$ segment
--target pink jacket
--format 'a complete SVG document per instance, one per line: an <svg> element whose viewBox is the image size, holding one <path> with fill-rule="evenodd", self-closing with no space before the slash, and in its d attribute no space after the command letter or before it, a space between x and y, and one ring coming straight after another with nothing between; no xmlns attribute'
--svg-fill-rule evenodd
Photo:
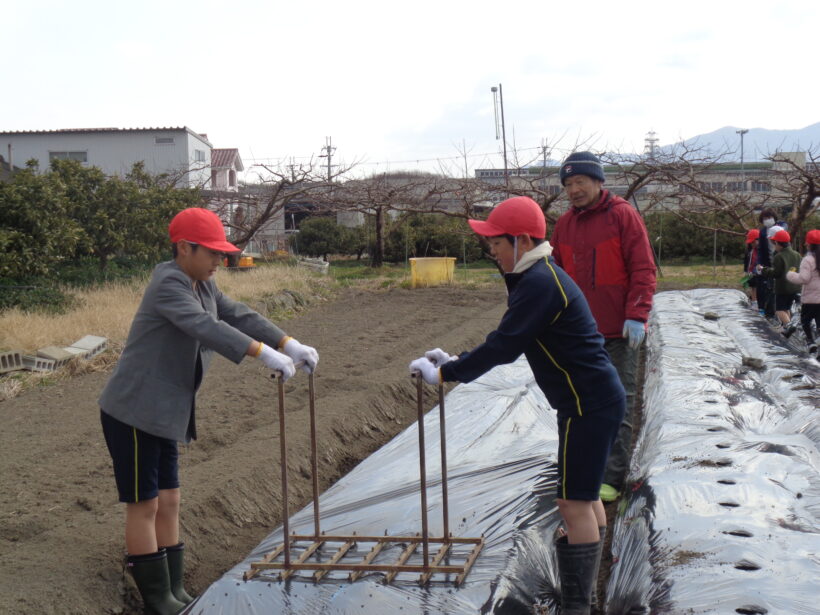
<svg viewBox="0 0 820 615"><path fill-rule="evenodd" d="M803 285L801 295L801 303L806 304L820 304L820 273L817 269L814 256L808 253L801 261L799 272L787 272L787 278L790 282Z"/></svg>

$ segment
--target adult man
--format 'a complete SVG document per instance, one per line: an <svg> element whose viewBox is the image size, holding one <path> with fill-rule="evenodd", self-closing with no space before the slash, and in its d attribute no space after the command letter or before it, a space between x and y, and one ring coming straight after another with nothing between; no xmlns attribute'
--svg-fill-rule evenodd
<svg viewBox="0 0 820 615"><path fill-rule="evenodd" d="M637 211L623 199L604 189L604 168L597 156L587 151L572 153L563 163L560 170L560 179L567 192L571 207L557 222L551 238L554 259L576 282L587 299L599 330L605 339L605 347L618 373L627 395L626 412L610 454L600 495L604 502L617 499L623 486L628 464L632 439L632 410L635 398L638 351L643 341L656 283L654 258L644 223Z"/></svg>

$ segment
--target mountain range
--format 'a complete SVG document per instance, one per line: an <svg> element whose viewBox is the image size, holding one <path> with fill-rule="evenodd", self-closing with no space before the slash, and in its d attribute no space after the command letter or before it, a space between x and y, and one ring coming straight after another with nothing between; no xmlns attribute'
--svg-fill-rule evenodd
<svg viewBox="0 0 820 615"><path fill-rule="evenodd" d="M820 122L800 129L782 130L759 128L750 128L743 136L743 159L748 162L763 161L768 155L780 152L812 151L816 154L820 153ZM713 154L726 154L726 160L741 160L741 140L738 126L725 126L714 131L700 135L670 145L660 146L664 150L673 149L683 146L689 148L701 148Z"/></svg>

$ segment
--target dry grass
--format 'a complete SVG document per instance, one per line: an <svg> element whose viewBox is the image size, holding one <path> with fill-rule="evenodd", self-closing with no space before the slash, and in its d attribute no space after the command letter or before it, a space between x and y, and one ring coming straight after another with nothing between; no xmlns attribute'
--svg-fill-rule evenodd
<svg viewBox="0 0 820 615"><path fill-rule="evenodd" d="M52 345L67 346L88 334L106 337L114 347L123 345L147 281L146 278L128 283L109 284L97 288L71 291L79 300L79 307L65 314L57 315L16 310L8 310L0 313L0 349L19 350L31 355L39 348ZM274 294L284 289L294 291L305 297L324 296L330 292L333 282L302 269L278 265L257 267L251 272L231 273L220 269L216 276L217 284L224 293L239 301L250 302L270 294Z"/></svg>
<svg viewBox="0 0 820 615"><path fill-rule="evenodd" d="M148 277L126 283L108 284L97 288L71 291L78 300L78 308L60 315L9 310L0 313L0 350L17 350L25 354L35 354L37 349L47 346L68 346L88 334L107 337L110 350L89 361L76 359L60 370L48 373L15 372L0 379L0 400L11 398L31 387L69 378L76 374L106 370L116 361L123 346L147 281ZM224 293L237 300L250 303L286 289L296 293L308 303L327 297L335 286L335 281L304 269L279 265L259 266L251 271L236 273L220 270L216 275L217 284Z"/></svg>

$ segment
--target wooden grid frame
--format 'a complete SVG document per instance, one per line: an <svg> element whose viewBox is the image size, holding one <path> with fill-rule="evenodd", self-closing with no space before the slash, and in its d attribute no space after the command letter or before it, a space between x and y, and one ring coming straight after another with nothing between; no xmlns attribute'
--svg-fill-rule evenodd
<svg viewBox="0 0 820 615"><path fill-rule="evenodd" d="M290 544L291 548L297 547L300 542L306 543L301 555L287 567L283 561L275 561L283 555L285 544L279 545L261 561L251 563L251 569L245 573L243 578L247 580L266 570L280 570L277 580L284 581L301 571L312 572L313 581L318 582L328 573L334 571L349 572L348 580L353 583L363 574L373 572L384 572L384 582L390 584L399 573L419 573L418 583L423 586L429 582L434 574L456 574L453 583L457 586L462 584L484 545L484 539L451 537L447 539L428 537L428 543L442 545L427 565L405 563L423 543L423 536L362 536L354 535L322 535L317 541L313 535L291 535ZM405 545L394 563L372 564L373 560L385 549L392 546ZM344 560L348 552L361 543L374 543L371 549L357 562ZM306 562L311 556L321 553L320 549L331 543L340 543L339 547L323 561ZM473 545L471 551L463 556L456 556L450 549L456 545ZM452 557L460 557L463 561L456 565L441 565L448 553Z"/></svg>
<svg viewBox="0 0 820 615"><path fill-rule="evenodd" d="M324 535L320 530L316 433L315 422L315 396L313 372L309 376L309 396L314 514L314 533L309 535L289 534L287 470L287 452L285 422L284 383L280 373L275 373L278 385L280 448L282 479L283 535L290 537L259 561L250 563L250 569L243 574L243 580L248 581L264 570L280 570L278 580L285 581L300 571L311 572L315 583L332 571L348 572L348 580L352 583L365 573L384 572L384 582L390 584L399 573L419 573L418 583L425 586L435 574L456 575L452 582L457 586L461 585L484 547L484 538L453 537L449 530L445 419L443 386L438 384L442 481L443 537L429 537L427 518L427 497L424 429L424 395L423 380L419 374L412 375L416 379L419 440L420 484L422 533L410 536ZM394 563L373 563L377 556L392 545L405 545ZM457 545L474 545L459 565L441 565L445 557L458 558L451 548ZM372 547L357 563L343 558L360 543L373 543ZM335 542L340 545L326 561L322 559L323 547ZM407 564L420 545L422 549L422 564ZM304 549L295 561L291 561L291 550L298 547L305 542ZM431 560L429 550L430 544L441 545ZM319 561L306 561L313 556L320 557Z"/></svg>

